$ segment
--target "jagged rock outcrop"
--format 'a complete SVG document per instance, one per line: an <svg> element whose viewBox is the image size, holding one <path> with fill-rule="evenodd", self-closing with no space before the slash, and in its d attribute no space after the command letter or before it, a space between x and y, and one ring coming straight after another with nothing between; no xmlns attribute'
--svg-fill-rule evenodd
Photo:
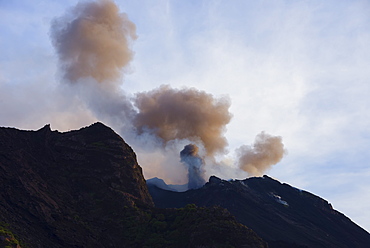
<svg viewBox="0 0 370 248"><path fill-rule="evenodd" d="M226 181L212 176L206 185L199 189L182 192L175 192L161 189L154 185L149 185L149 190L157 207L164 208L173 208L182 207L188 204L195 204L199 206L220 206L229 210L240 222L253 230L261 237L269 243L269 247L341 247L354 247L361 248L370 247L370 234L353 222L343 214L333 209L331 205L325 200L306 191L300 190L266 176L245 179Z"/></svg>
<svg viewBox="0 0 370 248"><path fill-rule="evenodd" d="M0 223L6 223L7 231L2 237L4 242L0 242L0 248L10 244L18 245L18 240L27 247L51 247L55 248L68 247L153 247L255 247L267 248L267 244L250 229L240 224L228 212L221 208L200 208L190 205L182 209L163 210L155 208L133 150L111 129L101 123L96 123L88 127L79 130L62 133L51 130L49 124L37 131L25 131L12 128L0 128Z"/></svg>
<svg viewBox="0 0 370 248"><path fill-rule="evenodd" d="M114 231L119 225L115 226L114 219L123 213L125 206L153 206L152 200L147 190L141 169L137 162L133 150L111 129L100 123L96 123L88 127L75 131L63 133L56 131L51 131L49 124L37 131L23 131L11 128L0 128L0 179L1 185L0 200L0 220L15 228L14 232L21 236L35 247L66 247L70 246L93 247L100 242L108 244L114 242L115 238L110 237Z"/></svg>

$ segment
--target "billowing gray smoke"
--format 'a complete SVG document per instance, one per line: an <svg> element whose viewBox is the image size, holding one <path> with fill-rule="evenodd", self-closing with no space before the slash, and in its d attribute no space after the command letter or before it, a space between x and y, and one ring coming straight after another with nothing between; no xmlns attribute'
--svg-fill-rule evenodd
<svg viewBox="0 0 370 248"><path fill-rule="evenodd" d="M204 178L204 168L203 170L204 161L198 154L198 148L195 144L190 144L185 146L183 150L180 152L181 162L182 162L187 166L188 170L188 188L190 189L194 189L202 187L205 183L206 182Z"/></svg>
<svg viewBox="0 0 370 248"><path fill-rule="evenodd" d="M282 142L282 138L278 136L273 136L262 132L257 135L254 143L252 146L248 146L244 145L237 149L238 163L239 167L250 175L260 176L273 165L277 163L281 160L285 153L284 145Z"/></svg>

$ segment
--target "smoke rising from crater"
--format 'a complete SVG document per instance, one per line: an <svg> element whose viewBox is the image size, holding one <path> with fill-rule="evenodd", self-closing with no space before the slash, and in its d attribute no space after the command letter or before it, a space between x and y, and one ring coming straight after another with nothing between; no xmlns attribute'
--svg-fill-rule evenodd
<svg viewBox="0 0 370 248"><path fill-rule="evenodd" d="M212 155L225 152L225 148L227 145L227 139L223 136L226 126L232 117L229 111L230 103L229 98L214 98L211 94L191 88L182 89L180 90L171 88L168 86L162 86L159 88L148 92L138 93L134 101L135 105L139 111L133 121L134 125L138 128L139 133L149 129L166 142L171 140L180 139L188 139L194 142L200 141L204 146L208 155Z"/></svg>
<svg viewBox="0 0 370 248"><path fill-rule="evenodd" d="M199 156L198 151L198 147L194 144L190 144L185 146L183 150L180 152L181 162L185 164L187 166L188 170L188 189L194 189L202 187L205 183L206 182L204 178L204 170L203 166L204 164L204 160Z"/></svg>
<svg viewBox="0 0 370 248"><path fill-rule="evenodd" d="M93 77L97 82L116 81L122 76L121 71L123 67L127 66L133 57L133 53L130 47L130 43L137 38L136 33L136 26L128 18L126 14L120 13L118 7L111 0L102 0L98 1L79 3L73 8L68 11L65 15L53 21L51 28L51 36L53 44L57 52L64 79L70 82L76 82L80 79L88 77Z"/></svg>
<svg viewBox="0 0 370 248"><path fill-rule="evenodd" d="M164 163L154 162L163 170L167 170L166 175L170 174L168 168L179 165L176 170L184 174L184 170L179 161L174 165L174 155L178 157L179 148L190 141L192 145L188 145L180 152L181 162L187 165L190 189L204 185L206 166L205 161L223 167L216 161L215 156L225 155L228 143L224 135L226 128L232 117L229 111L230 101L228 97L217 98L210 94L193 88L174 89L167 85L145 92L141 92L131 97L127 96L123 90L119 88L124 71L128 66L134 55L130 44L137 38L135 24L130 21L125 13L120 13L118 7L110 0L96 0L96 1L80 3L71 9L62 17L55 19L52 23L50 32L52 41L59 59L60 69L64 82L70 83L68 88L69 92L62 92L77 98L86 104L86 109L95 115L96 119L106 122L114 127L123 137L128 136L130 144L144 152L148 152L145 147L151 147L149 163L143 167L151 165L157 158L172 157ZM256 143L252 146L242 146L237 150L239 167L251 175L260 175L273 164L279 162L285 152L280 138L261 133L256 137ZM204 148L204 157L199 156L197 145Z"/></svg>
<svg viewBox="0 0 370 248"><path fill-rule="evenodd" d="M279 162L282 158L286 152L284 146L282 142L282 138L278 136L273 136L268 134L264 132L257 135L254 144L251 146L244 145L237 149L238 165L242 170L246 171L250 175L256 176L260 176L273 165Z"/></svg>

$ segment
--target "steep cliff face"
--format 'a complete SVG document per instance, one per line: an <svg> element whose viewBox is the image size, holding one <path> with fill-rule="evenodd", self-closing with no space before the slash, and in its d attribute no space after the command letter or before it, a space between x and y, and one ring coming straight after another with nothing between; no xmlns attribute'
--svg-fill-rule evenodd
<svg viewBox="0 0 370 248"><path fill-rule="evenodd" d="M116 216L124 216L126 209L139 206L145 208L153 206L152 200L149 194L140 168L136 160L135 153L114 131L100 123L96 123L80 130L63 133L51 131L49 125L37 131L23 131L11 128L0 128L0 180L1 184L0 199L0 220L15 228L15 232L31 243L33 247L66 247L70 246L93 247L100 243L107 243L124 242L118 237L110 237L118 227L123 227L124 223L117 223Z"/></svg>
<svg viewBox="0 0 370 248"><path fill-rule="evenodd" d="M269 243L269 247L340 247L370 247L370 234L358 226L343 214L333 209L331 205L325 200L308 192L294 188L287 184L283 184L267 176L241 180L224 181L216 177L211 177L208 183L200 189L183 192L175 192L161 189L154 185L149 185L149 190L157 207L166 208L182 207L187 204L195 204L199 206L220 206L229 210L240 222L253 230L261 237Z"/></svg>
<svg viewBox="0 0 370 248"><path fill-rule="evenodd" d="M19 247L19 242L27 247L51 247L55 248L76 247L146 247L150 248L225 247L267 248L267 244L250 229L237 222L229 212L221 208L199 208L191 204L181 209L164 210L155 208L133 150L111 129L100 122L79 130L63 133L51 131L49 125L37 131L24 131L11 128L0 128L0 248L11 247Z"/></svg>

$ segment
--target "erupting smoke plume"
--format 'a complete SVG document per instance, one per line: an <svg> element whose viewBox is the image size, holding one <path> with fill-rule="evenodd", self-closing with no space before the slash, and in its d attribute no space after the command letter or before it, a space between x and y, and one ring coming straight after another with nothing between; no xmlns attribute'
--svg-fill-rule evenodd
<svg viewBox="0 0 370 248"><path fill-rule="evenodd" d="M202 187L205 183L204 175L204 171L202 167L204 163L203 159L198 155L198 148L195 144L190 144L185 146L183 150L180 152L181 162L183 162L188 168L188 188L190 189L194 189Z"/></svg>
<svg viewBox="0 0 370 248"><path fill-rule="evenodd" d="M241 169L249 173L250 175L259 176L263 175L263 173L273 165L279 162L282 158L285 153L284 146L282 142L282 138L278 136L272 136L263 132L262 132L256 136L255 142L252 146L248 146L244 145L237 149L238 160L238 164Z"/></svg>
<svg viewBox="0 0 370 248"><path fill-rule="evenodd" d="M131 42L136 39L136 27L128 18L126 14L120 13L118 7L110 0L96 0L89 2L79 3L63 16L54 20L50 31L52 42L55 47L64 81L72 83L67 87L63 88L65 95L81 104L81 108L85 108L95 119L106 122L121 134L134 148L139 154L138 158L145 157L147 164L142 164L144 168L151 166L150 176L164 175L166 180L186 181L184 167L181 162L186 165L188 170L189 188L199 188L205 183L205 172L209 173L209 168L205 171L205 164L216 167L218 171L227 170L225 165L216 161L216 157L226 153L227 141L224 135L226 125L230 122L232 116L229 111L230 102L227 97L216 98L205 92L192 88L174 89L169 86L162 86L151 91L138 93L133 97L126 96L119 86L122 81L123 69L127 67L133 57ZM281 138L262 133L257 136L254 146L241 146L237 151L239 167L252 175L260 175L272 165L280 161L284 153L284 148ZM178 159L179 148L190 142L194 143L186 146L180 153L181 163ZM198 148L195 144L205 149L202 157L198 155ZM174 175L176 172L182 176Z"/></svg>
<svg viewBox="0 0 370 248"><path fill-rule="evenodd" d="M213 155L216 153L224 152L227 142L223 134L225 130L225 125L231 120L231 115L228 110L231 102L226 98L216 99L210 94L192 88L179 90L170 88L169 86L161 86L160 88L147 92L137 94L135 101L135 105L139 111L134 120L134 124L140 133L149 130L154 133L166 142L171 140L180 139L189 139L195 142L202 141L208 155Z"/></svg>
<svg viewBox="0 0 370 248"><path fill-rule="evenodd" d="M64 78L70 82L75 82L82 78L91 77L100 82L117 80L121 75L121 69L127 65L131 61L133 54L130 48L130 42L136 39L136 27L128 18L125 14L119 13L118 7L111 0L100 0L92 2L79 3L62 17L57 19L52 23L51 32L52 41L58 55L62 69Z"/></svg>

